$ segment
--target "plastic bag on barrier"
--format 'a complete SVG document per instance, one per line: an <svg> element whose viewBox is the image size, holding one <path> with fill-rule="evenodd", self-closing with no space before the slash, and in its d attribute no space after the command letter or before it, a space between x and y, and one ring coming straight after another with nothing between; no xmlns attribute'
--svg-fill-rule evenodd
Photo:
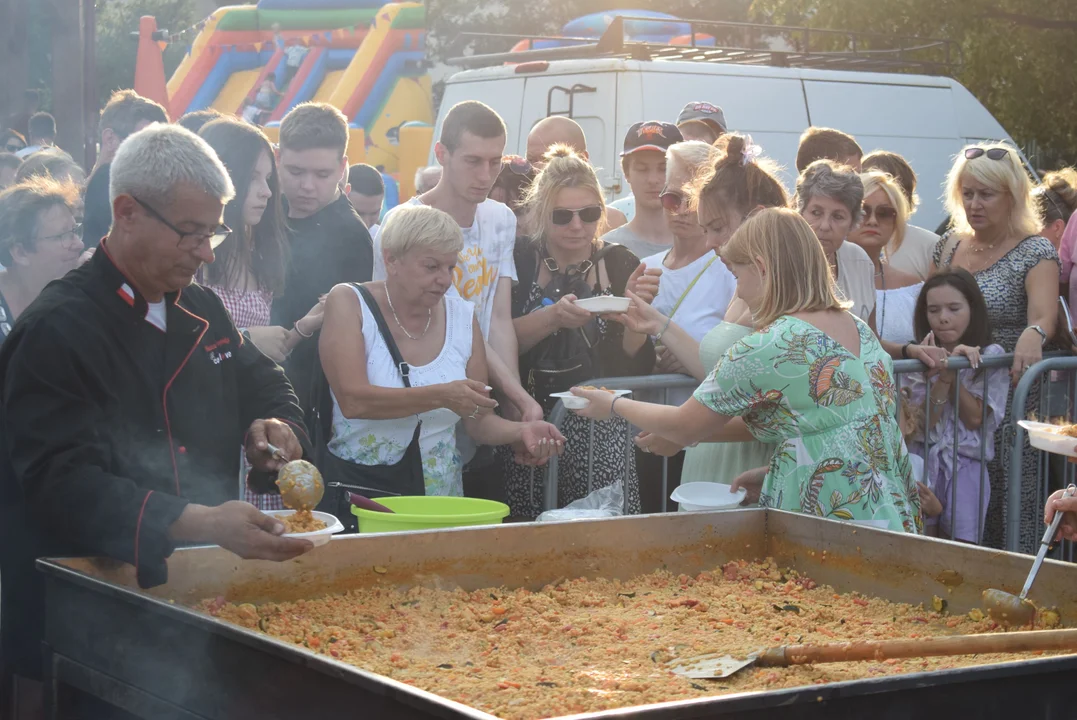
<svg viewBox="0 0 1077 720"><path fill-rule="evenodd" d="M537 517L537 522L560 521L582 519L593 519L615 517L623 515L624 499L624 494L621 481L611 485L597 489L585 497L569 503L565 508L546 511Z"/></svg>

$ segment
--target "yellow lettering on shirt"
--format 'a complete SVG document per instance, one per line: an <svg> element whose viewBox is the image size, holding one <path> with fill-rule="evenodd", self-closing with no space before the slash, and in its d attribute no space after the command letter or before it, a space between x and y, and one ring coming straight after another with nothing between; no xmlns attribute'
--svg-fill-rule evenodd
<svg viewBox="0 0 1077 720"><path fill-rule="evenodd" d="M477 301L484 291L495 283L497 278L497 267L488 264L480 248L476 246L464 249L459 255L459 261L453 272L453 282L458 292L463 299L471 301Z"/></svg>

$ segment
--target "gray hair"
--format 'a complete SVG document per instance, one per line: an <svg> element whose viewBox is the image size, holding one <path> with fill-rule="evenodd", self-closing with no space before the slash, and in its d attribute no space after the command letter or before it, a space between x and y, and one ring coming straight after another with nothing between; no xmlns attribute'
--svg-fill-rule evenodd
<svg viewBox="0 0 1077 720"><path fill-rule="evenodd" d="M855 228L859 223L863 213L864 186L860 176L855 170L827 159L819 159L807 166L797 180L795 201L798 212L803 213L811 199L815 197L827 197L839 202L849 210Z"/></svg>
<svg viewBox="0 0 1077 720"><path fill-rule="evenodd" d="M178 125L154 124L128 137L120 146L111 164L110 179L110 203L121 195L132 195L149 203L167 206L176 187L183 184L198 187L225 204L235 197L235 190L227 171L210 145L201 137Z"/></svg>
<svg viewBox="0 0 1077 720"><path fill-rule="evenodd" d="M422 194L431 190L436 186L440 179L442 173L442 169L440 165L432 165L418 168L415 173L414 184L416 194Z"/></svg>
<svg viewBox="0 0 1077 720"><path fill-rule="evenodd" d="M391 212L379 230L379 239L382 251L388 255L398 258L402 257L412 250L425 250L441 253L458 253L463 249L464 243L462 231L458 223L445 212L426 205L402 205Z"/></svg>

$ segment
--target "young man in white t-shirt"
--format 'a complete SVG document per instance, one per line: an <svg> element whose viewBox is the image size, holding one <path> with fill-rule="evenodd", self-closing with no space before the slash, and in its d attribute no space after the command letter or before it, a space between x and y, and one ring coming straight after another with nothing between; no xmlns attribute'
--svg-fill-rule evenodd
<svg viewBox="0 0 1077 720"><path fill-rule="evenodd" d="M516 273L513 255L516 235L516 216L507 206L487 198L500 172L507 134L504 123L496 112L480 102L466 101L455 105L446 116L434 154L444 170L438 184L429 192L411 199L408 203L428 205L451 215L462 228L465 242L454 276L454 291L474 304L482 333L487 342L492 384L526 421L544 419L541 407L520 384L518 346L511 313L511 292ZM375 238L374 280L385 279L385 269L379 241Z"/></svg>

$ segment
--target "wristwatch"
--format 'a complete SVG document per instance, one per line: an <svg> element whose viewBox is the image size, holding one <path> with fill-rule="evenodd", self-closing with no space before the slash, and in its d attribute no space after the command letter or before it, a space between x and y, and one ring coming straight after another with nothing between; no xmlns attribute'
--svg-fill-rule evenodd
<svg viewBox="0 0 1077 720"><path fill-rule="evenodd" d="M1041 336L1041 347L1047 343L1048 337L1044 329L1039 325L1032 325L1025 329L1032 329Z"/></svg>

